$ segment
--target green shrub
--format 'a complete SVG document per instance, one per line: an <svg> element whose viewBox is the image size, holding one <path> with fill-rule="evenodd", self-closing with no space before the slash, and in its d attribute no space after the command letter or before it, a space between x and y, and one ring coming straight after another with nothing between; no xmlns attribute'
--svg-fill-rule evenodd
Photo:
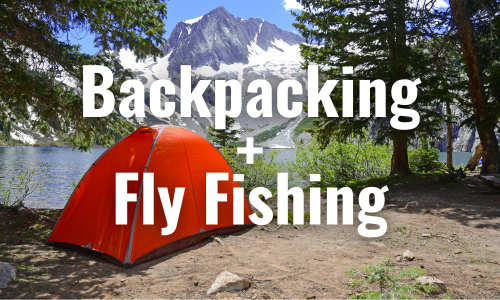
<svg viewBox="0 0 500 300"><path fill-rule="evenodd" d="M398 273L390 261L390 257L386 257L386 261L378 264L375 266L369 264L361 268L361 272L355 269L347 270L346 275L354 279L348 287L353 288L365 283L372 284L378 284L377 291L371 291L356 295L350 297L354 299L417 299L424 295L432 293L437 288L436 286L422 285L406 281L426 274L426 270L418 268L409 268Z"/></svg>
<svg viewBox="0 0 500 300"><path fill-rule="evenodd" d="M33 168L32 170L28 170L12 178L8 181L7 186L2 189L2 185L0 188L2 191L0 198L0 203L6 206L24 206L24 200L35 192L41 190L43 186L37 178L38 175Z"/></svg>
<svg viewBox="0 0 500 300"><path fill-rule="evenodd" d="M255 156L253 164L246 164L246 155L238 154L236 147L223 147L219 149L235 173L240 174L245 174L244 181L240 183L248 194L253 189L257 187L264 187L272 190L276 188L277 184L277 173L284 171L285 167L283 163L276 162L276 158L280 151L275 150L267 154Z"/></svg>
<svg viewBox="0 0 500 300"><path fill-rule="evenodd" d="M439 161L440 151L432 147L428 141L424 140L422 147L410 150L408 155L409 161L409 165L412 172L425 173L435 171L443 168L444 164Z"/></svg>
<svg viewBox="0 0 500 300"><path fill-rule="evenodd" d="M321 174L321 183L310 183L314 186L333 186L337 183L381 177L390 173L392 151L390 147L382 145L376 145L370 140L364 140L360 141L353 141L349 143L342 143L335 141L330 142L323 150L315 140L308 144L298 144L296 151L296 157L294 161L289 161L287 166L290 173L295 174L301 179L309 182L310 174Z"/></svg>

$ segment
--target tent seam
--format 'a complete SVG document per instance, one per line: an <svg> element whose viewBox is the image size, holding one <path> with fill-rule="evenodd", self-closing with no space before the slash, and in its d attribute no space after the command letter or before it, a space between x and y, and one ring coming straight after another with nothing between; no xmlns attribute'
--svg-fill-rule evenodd
<svg viewBox="0 0 500 300"><path fill-rule="evenodd" d="M129 242L127 248L124 264L130 263L131 252L133 244L133 240L135 231L136 220L138 213L143 185L144 178L143 176L137 198L136 207L133 220L130 234L129 238ZM151 158L157 143L164 129L168 127L168 125L163 125L154 142L147 162L145 168L144 172L146 172L149 166L150 160Z"/></svg>
<svg viewBox="0 0 500 300"><path fill-rule="evenodd" d="M200 226L200 228L204 228L201 226L203 225L201 221L197 205L195 189L194 190L194 185L192 180L192 176L190 164L186 146L185 142L183 137L181 136L183 143L186 156L186 160L188 164L188 168L190 175L190 180L192 188L195 204L195 206L199 222Z"/></svg>

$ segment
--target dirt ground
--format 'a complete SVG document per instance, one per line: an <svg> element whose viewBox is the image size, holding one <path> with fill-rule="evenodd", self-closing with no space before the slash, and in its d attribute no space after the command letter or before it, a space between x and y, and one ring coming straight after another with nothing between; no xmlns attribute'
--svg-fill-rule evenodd
<svg viewBox="0 0 500 300"><path fill-rule="evenodd" d="M412 267L425 268L429 276L442 280L447 286L449 297L500 299L500 195L483 195L472 192L460 181L440 181L433 177L418 179L414 177L389 186L386 204L382 212L375 214L386 218L389 231L379 239L362 238L357 232L359 205L354 208L355 225L283 226L277 229L275 223L222 237L226 247L210 239L173 254L125 270L86 253L45 246L42 241L50 228L35 221L20 220L8 210L0 210L0 261L10 263L16 267L19 279L2 290L1 298L210 298L205 294L219 273L229 271L252 280L251 288L240 292L226 292L211 296L215 298L344 298L370 290L377 290L376 286L365 285L354 289L347 288L351 279L344 274L349 268L359 268L368 263L375 264L390 256L397 269ZM415 253L415 260L398 262L396 258L408 249ZM409 211L403 207L410 201L417 201L419 205L416 210ZM444 294L425 297L442 299ZM44 211L47 215L57 213L53 211ZM374 241L386 245L371 245Z"/></svg>

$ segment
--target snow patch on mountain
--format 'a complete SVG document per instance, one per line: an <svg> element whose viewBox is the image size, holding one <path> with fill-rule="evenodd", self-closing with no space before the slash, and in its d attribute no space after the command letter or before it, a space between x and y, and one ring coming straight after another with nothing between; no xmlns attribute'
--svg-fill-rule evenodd
<svg viewBox="0 0 500 300"><path fill-rule="evenodd" d="M185 23L191 25L196 23L201 20L204 16L200 16L200 17L188 20L183 21L183 23Z"/></svg>

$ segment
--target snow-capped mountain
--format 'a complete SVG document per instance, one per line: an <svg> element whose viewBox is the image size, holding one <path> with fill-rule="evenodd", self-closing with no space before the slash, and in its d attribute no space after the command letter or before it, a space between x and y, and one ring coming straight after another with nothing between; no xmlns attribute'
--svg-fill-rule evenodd
<svg viewBox="0 0 500 300"><path fill-rule="evenodd" d="M294 147L294 140L308 140L311 136L307 133L297 134L294 130L301 121L306 117L305 113L294 119L283 118L277 111L275 92L279 83L286 79L295 79L303 84L303 95L307 95L307 76L305 71L301 69L300 43L304 42L303 38L293 33L282 30L275 25L258 18L251 18L247 20L233 16L223 7L218 7L205 15L178 23L171 33L168 43L163 49L164 57L137 61L133 52L127 49L114 52L123 66L132 70L148 89L154 81L160 79L170 79L177 87L177 96L163 96L163 100L179 102L179 73L181 65L191 65L193 74L193 88L199 79L237 79L242 83L243 99L243 107L241 115L236 119L235 127L241 130L241 138L253 136L260 145L275 147ZM257 79L266 79L273 86L273 117L251 118L246 111L246 103L257 94L245 93L249 83ZM213 125L213 118L201 118L193 106L193 118L181 118L178 110L169 118L156 118L149 110L149 101L146 99L146 118L132 119L129 121L147 125L160 124L171 124L187 128L205 137L209 126ZM11 138L26 145L52 146L57 144L58 135L44 136L31 130L25 124L12 124ZM472 151L479 142L479 138L475 129L471 129L455 124L453 128L453 151ZM213 116L214 94L213 83L204 94L205 100ZM446 151L446 135L444 130L440 133L441 140L436 146L442 151ZM455 106L452 113L461 121L466 116ZM306 101L305 96L291 96L289 101Z"/></svg>
<svg viewBox="0 0 500 300"><path fill-rule="evenodd" d="M191 65L194 69L207 66L218 72L224 66L240 63L244 65L250 64L253 56L268 52L284 54L286 49L305 41L301 36L280 29L275 25L261 19L253 18L246 20L234 17L223 7L219 7L207 14L198 18L178 23L172 32L167 45L164 49L165 55L169 55L169 70L179 72L181 65Z"/></svg>
<svg viewBox="0 0 500 300"><path fill-rule="evenodd" d="M246 20L232 16L224 7L219 7L199 18L179 22L171 33L168 43L163 50L164 56L156 61L152 59L137 62L133 52L126 49L119 50L117 54L121 64L126 68L130 68L148 89L156 79L169 79L179 87L179 74L181 65L191 65L193 73L193 87L197 79L237 79L242 83L243 97L243 112L237 119L236 125L242 132L242 137L253 136L270 130L261 141L260 145L290 147L294 145L291 132L304 116L292 120L282 117L276 109L276 95L273 95L273 117L255 119L248 116L245 108L248 101L257 94L246 94L248 84L255 79L267 79L276 91L278 84L285 79L295 79L301 81L306 90L306 73L300 67L301 59L299 45L305 40L296 34L282 30L275 25L261 19L253 18ZM213 125L213 118L202 118L193 110L193 118L180 118L178 112L168 119L159 119L147 112L147 118L136 120L140 123L147 124L168 123L188 128L206 137L208 126ZM204 94L206 102L213 112L213 90ZM175 97L164 97L164 101L179 101L178 93ZM305 100L305 96L295 96L289 101L298 101Z"/></svg>

